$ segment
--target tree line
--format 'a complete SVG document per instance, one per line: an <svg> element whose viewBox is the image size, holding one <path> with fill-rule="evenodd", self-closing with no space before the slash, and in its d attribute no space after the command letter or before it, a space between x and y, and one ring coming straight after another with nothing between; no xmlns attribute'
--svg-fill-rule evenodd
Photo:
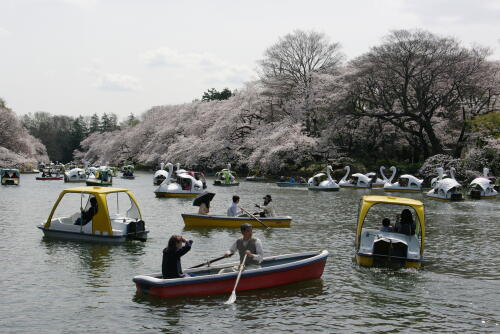
<svg viewBox="0 0 500 334"><path fill-rule="evenodd" d="M248 83L227 99L210 98L220 93L210 89L203 100L181 105L155 107L143 114L139 126L111 133L96 133L83 140L77 153L78 158L97 161L116 161L129 160L153 165L167 160L181 163L188 167L209 169L223 167L228 161L241 170L258 170L262 172L281 173L317 164L349 158L351 162L370 167L380 164L419 165L431 157L439 155L491 163L494 173L500 173L498 159L500 142L499 131L500 63L489 59L492 50L478 46L466 47L456 39L419 30L399 30L390 32L380 43L354 59L346 60L339 42L333 42L325 34L299 30L282 37L267 49L259 63L259 79Z"/></svg>
<svg viewBox="0 0 500 334"><path fill-rule="evenodd" d="M72 161L74 151L80 149L80 143L89 136L95 133L101 133L112 132L139 124L139 120L131 113L124 122L118 123L118 118L116 114L112 113L104 113L100 116L95 113L91 116L81 116L75 117L60 115L53 115L47 112L36 112L24 115L21 119L23 126L28 130L30 134L37 138L45 145L49 157L51 161L57 161L65 163Z"/></svg>

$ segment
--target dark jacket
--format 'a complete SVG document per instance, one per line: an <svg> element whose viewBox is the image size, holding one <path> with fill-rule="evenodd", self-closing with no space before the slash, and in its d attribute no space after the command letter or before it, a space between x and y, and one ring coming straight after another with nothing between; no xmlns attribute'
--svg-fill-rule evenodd
<svg viewBox="0 0 500 334"><path fill-rule="evenodd" d="M163 250L162 267L162 272L163 278L178 278L184 276L182 270L180 258L190 250L193 242L194 241L190 240L184 244L184 246L180 248L173 251L168 251L167 247Z"/></svg>

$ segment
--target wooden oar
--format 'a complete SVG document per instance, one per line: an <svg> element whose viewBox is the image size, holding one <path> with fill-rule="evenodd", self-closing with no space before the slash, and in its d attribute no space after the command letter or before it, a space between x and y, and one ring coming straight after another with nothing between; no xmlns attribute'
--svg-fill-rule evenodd
<svg viewBox="0 0 500 334"><path fill-rule="evenodd" d="M242 272L245 266L245 262L247 257L247 254L245 254L245 255L241 264L240 263L239 271L237 277L236 282L230 297L229 298L225 303L226 304L233 304L236 300L236 289L240 279L241 275Z"/></svg>
<svg viewBox="0 0 500 334"><path fill-rule="evenodd" d="M223 256L218 258L217 258L200 264L189 268L190 269L198 268L203 266L207 265L207 266L212 263L220 260L225 258L225 256Z"/></svg>
<svg viewBox="0 0 500 334"><path fill-rule="evenodd" d="M258 221L258 222L264 226L264 227L269 228L269 226L265 224L262 220L259 219L254 215L249 212L243 208L240 207L240 209L251 217Z"/></svg>

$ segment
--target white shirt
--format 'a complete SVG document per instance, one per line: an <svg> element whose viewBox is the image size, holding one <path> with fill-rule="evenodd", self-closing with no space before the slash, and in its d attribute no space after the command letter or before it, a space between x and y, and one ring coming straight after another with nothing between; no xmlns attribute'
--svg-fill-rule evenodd
<svg viewBox="0 0 500 334"><path fill-rule="evenodd" d="M261 205L260 207L264 212L266 217L275 217L276 215L274 208L273 202L272 201L265 205Z"/></svg>
<svg viewBox="0 0 500 334"><path fill-rule="evenodd" d="M258 253L254 255L253 259L259 263L263 262L263 252L262 245L261 241L257 238L255 238L256 252ZM237 252L237 241L235 241L233 245L232 245L227 253L228 254L233 254ZM247 241L243 240L243 246L246 247L248 240Z"/></svg>
<svg viewBox="0 0 500 334"><path fill-rule="evenodd" d="M234 203L234 201L228 209L227 212L227 216L233 217L238 215L238 207L237 203Z"/></svg>

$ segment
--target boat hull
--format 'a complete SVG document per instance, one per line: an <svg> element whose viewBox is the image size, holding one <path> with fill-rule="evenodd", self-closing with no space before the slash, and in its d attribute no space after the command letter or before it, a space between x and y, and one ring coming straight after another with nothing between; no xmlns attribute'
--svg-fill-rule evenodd
<svg viewBox="0 0 500 334"><path fill-rule="evenodd" d="M135 176L121 176L122 179L135 179Z"/></svg>
<svg viewBox="0 0 500 334"><path fill-rule="evenodd" d="M298 183L280 182L276 182L276 185L279 187L306 187L309 185L306 183Z"/></svg>
<svg viewBox="0 0 500 334"><path fill-rule="evenodd" d="M233 290L237 272L219 274L168 280L170 279L163 279L147 280L148 276L137 276L132 280L135 282L138 294L143 294L157 297L166 298L185 296L210 295L225 293L229 294ZM328 253L327 251L322 251L308 259L296 261L289 264L272 266L248 271L243 271L236 291L242 291L266 288L315 279L320 278L323 273Z"/></svg>
<svg viewBox="0 0 500 334"><path fill-rule="evenodd" d="M250 224L254 227L265 227L255 219L250 217L238 217L218 216L187 214L181 214L186 227L218 227L239 228L242 224L246 223ZM292 221L291 217L258 217L264 224L270 227L290 227Z"/></svg>
<svg viewBox="0 0 500 334"><path fill-rule="evenodd" d="M374 267L376 264L375 257L371 255L362 254L358 253L357 255L356 253L356 261L360 266L367 267ZM421 267L421 261L407 260L409 259L403 260L399 259L394 262L398 262L405 268L417 268L417 269ZM390 261L389 257L386 261Z"/></svg>
<svg viewBox="0 0 500 334"><path fill-rule="evenodd" d="M398 192L415 193L420 193L423 191L420 189L414 189L396 188L384 188L384 191L387 192Z"/></svg>
<svg viewBox="0 0 500 334"><path fill-rule="evenodd" d="M369 189L372 187L366 186L361 186L345 185L339 185L340 188L344 188L357 189Z"/></svg>
<svg viewBox="0 0 500 334"><path fill-rule="evenodd" d="M61 180L64 178L62 177L36 177L36 180Z"/></svg>
<svg viewBox="0 0 500 334"><path fill-rule="evenodd" d="M149 231L145 231L130 236L126 235L112 236L90 234L82 233L78 233L66 231L53 230L38 226L38 227L44 234L44 236L48 238L90 242L105 243L122 243L128 240L132 240L132 239L144 241L147 239L147 235Z"/></svg>
<svg viewBox="0 0 500 334"><path fill-rule="evenodd" d="M1 182L2 185L19 185L19 179L13 179L7 178L9 179L2 179Z"/></svg>
<svg viewBox="0 0 500 334"><path fill-rule="evenodd" d="M195 197L200 194L198 193L183 193L165 192L155 192L156 197L161 198L190 198Z"/></svg>
<svg viewBox="0 0 500 334"><path fill-rule="evenodd" d="M215 186L229 187L234 186L239 186L239 182L231 183L223 183L219 181L219 182L216 181L212 184Z"/></svg>
<svg viewBox="0 0 500 334"><path fill-rule="evenodd" d="M331 192L335 191L339 191L340 188L334 188L318 187L308 187L308 190L313 191Z"/></svg>

